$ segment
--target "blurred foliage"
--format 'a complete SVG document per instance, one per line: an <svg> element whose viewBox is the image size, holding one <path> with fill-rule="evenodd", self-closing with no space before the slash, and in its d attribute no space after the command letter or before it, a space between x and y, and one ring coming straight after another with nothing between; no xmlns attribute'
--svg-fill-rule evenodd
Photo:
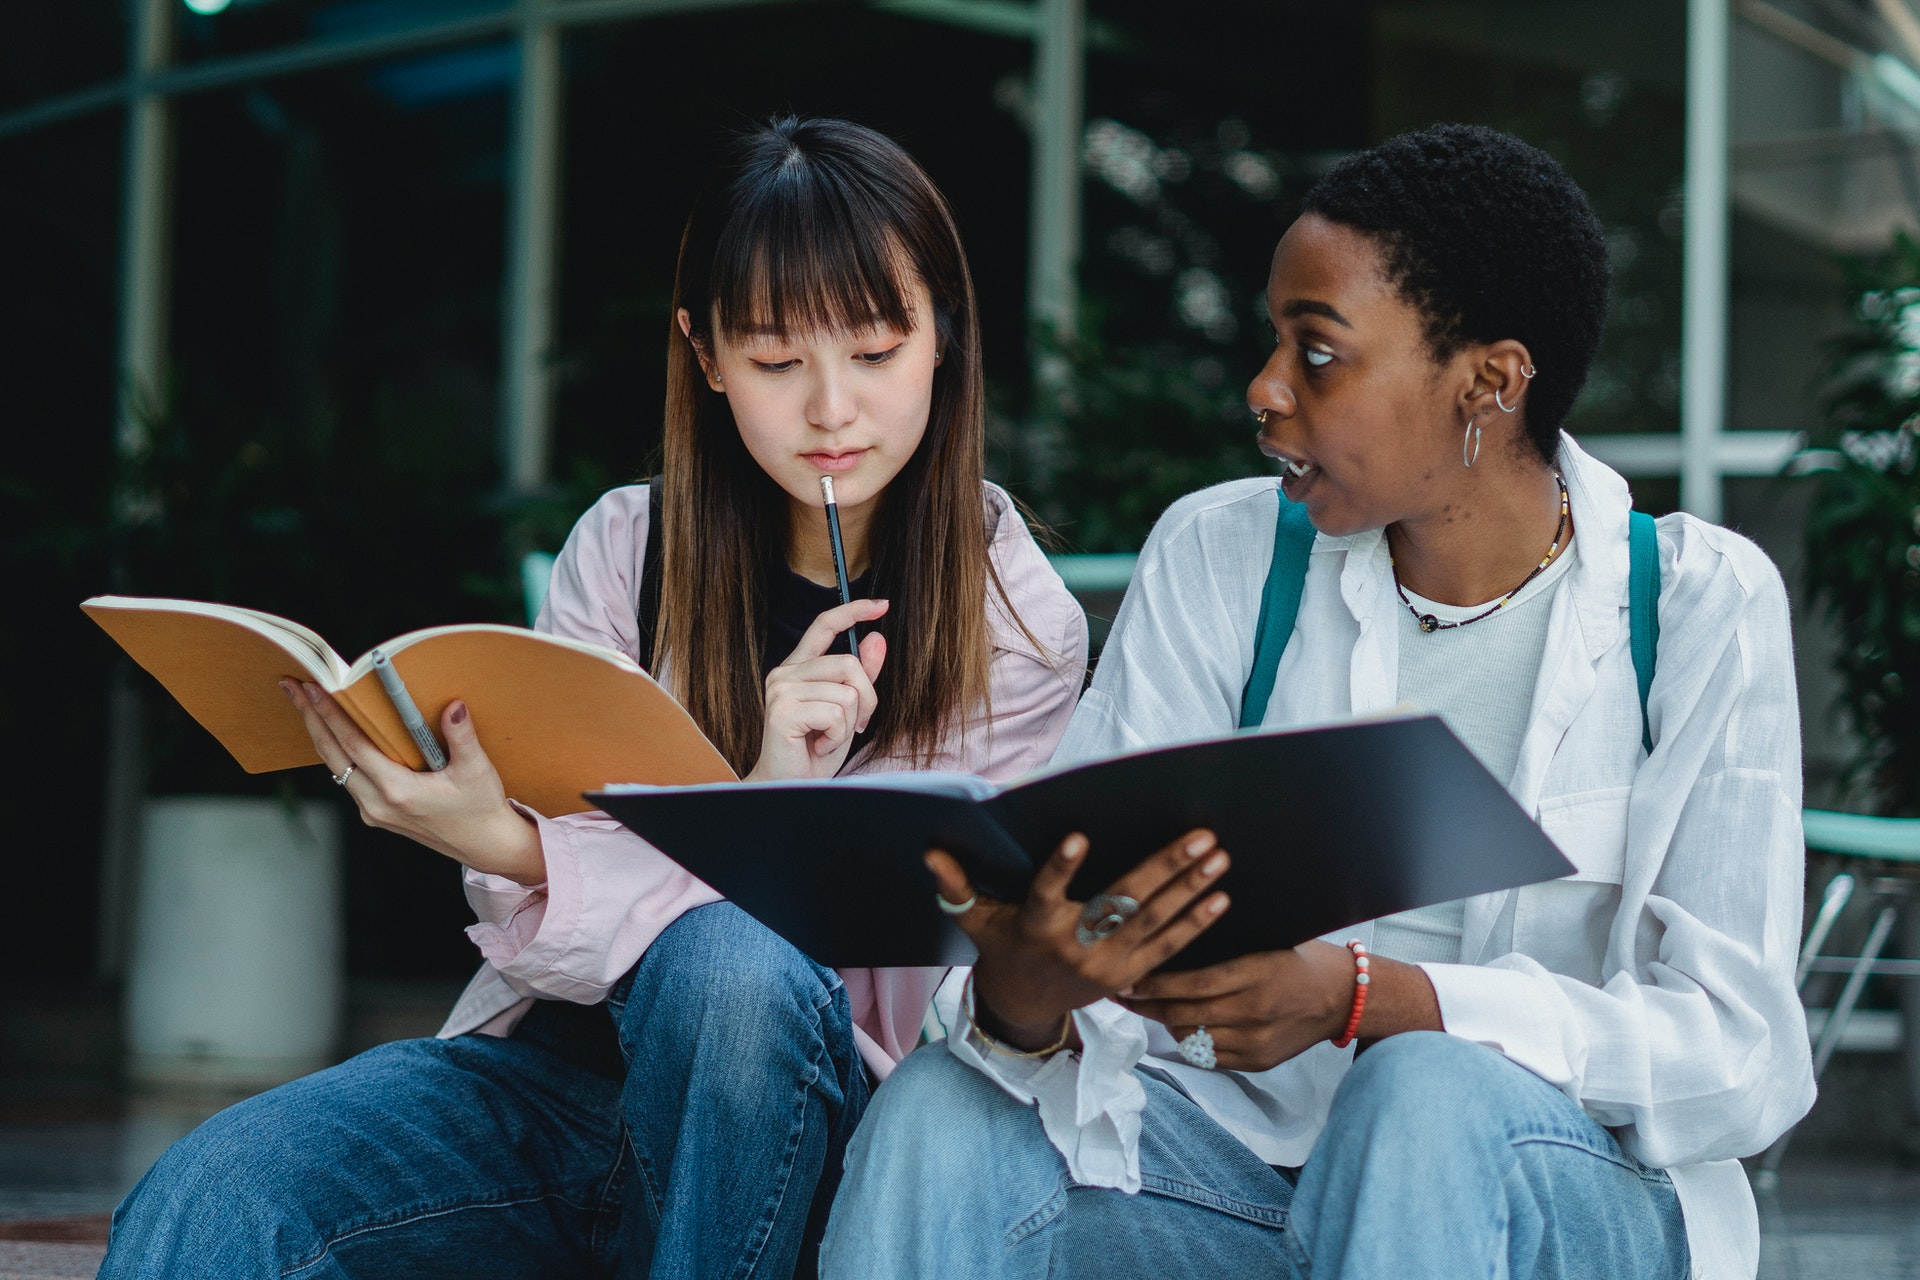
<svg viewBox="0 0 1920 1280"><path fill-rule="evenodd" d="M1567 425L1575 434L1677 430L1683 109L1676 68L1665 65L1662 25L1679 35L1678 19L1643 5L1635 12L1652 24L1645 40L1595 39L1577 56L1543 57L1539 45L1460 31L1460 23L1492 21L1480 7L1454 5L1443 20L1418 4L1382 8L1371 20L1371 74L1346 81L1346 91L1371 93L1371 101L1349 103L1348 120L1371 118L1370 137L1327 131L1326 116L1284 111L1218 78L1104 83L1092 74L1082 155L1087 175L1077 341L1035 338L1036 366L1053 372L1030 383L996 363L991 469L1078 551L1134 551L1168 502L1193 489L1270 469L1255 450L1244 388L1269 353L1263 294L1270 254L1313 181L1338 157L1368 142L1439 120L1468 120L1512 131L1553 154L1585 188L1606 230L1613 269L1612 307L1601 350ZM996 89L996 100L1017 116L1027 109L1025 81L1012 76ZM1478 41L1475 76L1460 77L1450 50ZM1329 30L1329 41L1350 49L1359 32Z"/></svg>
<svg viewBox="0 0 1920 1280"><path fill-rule="evenodd" d="M1072 339L1042 329L1031 339L1037 378L1015 383L995 369L990 461L994 476L1010 486L1074 551L1136 551L1165 507L1182 495L1221 481L1267 472L1271 465L1256 451L1244 387L1267 357L1264 287L1270 253L1297 209L1299 198L1332 153L1288 153L1237 114L1218 114L1207 103L1164 93L1112 103L1132 121L1095 115L1082 136L1087 175L1081 305Z"/></svg>
<svg viewBox="0 0 1920 1280"><path fill-rule="evenodd" d="M1020 425L999 412L989 419L995 473L1057 537L1065 550L1092 552L1138 551L1154 522L1174 499L1212 484L1264 470L1268 464L1255 450L1242 386L1227 381L1220 360L1161 348L1109 349L1096 333L1070 345L1041 339L1042 359L1054 362L1063 379L1052 393L1034 396L1041 409Z"/></svg>
<svg viewBox="0 0 1920 1280"><path fill-rule="evenodd" d="M1888 814L1920 817L1920 242L1903 232L1888 255L1851 265L1854 324L1830 345L1825 421L1799 465L1823 467L1806 523L1807 588L1840 638L1835 664L1843 686L1837 703L1860 747L1849 776L1868 804Z"/></svg>
<svg viewBox="0 0 1920 1280"><path fill-rule="evenodd" d="M520 621L517 580L503 553L504 513L492 496L492 458L460 446L458 413L381 394L367 449L316 448L270 419L254 419L224 404L211 386L188 383L180 392L143 405L140 428L112 471L109 493L53 526L60 540L97 549L119 593L217 601L282 615L315 629L346 659L401 632L461 619ZM282 777L249 778L155 683L143 680L139 686L149 697L149 768L153 792L266 792L279 788Z"/></svg>
<svg viewBox="0 0 1920 1280"><path fill-rule="evenodd" d="M1602 345L1566 424L1572 434L1678 431L1680 403L1681 251L1684 221L1684 90L1679 55L1684 48L1685 7L1632 0L1607 5L1542 7L1539 30L1516 30L1509 11L1497 5L1412 0L1383 6L1376 13L1373 75L1374 131L1382 137L1442 120L1483 124L1513 133L1554 156L1580 185L1606 231L1612 271L1611 306ZM1461 55L1470 53L1474 74L1461 75Z"/></svg>

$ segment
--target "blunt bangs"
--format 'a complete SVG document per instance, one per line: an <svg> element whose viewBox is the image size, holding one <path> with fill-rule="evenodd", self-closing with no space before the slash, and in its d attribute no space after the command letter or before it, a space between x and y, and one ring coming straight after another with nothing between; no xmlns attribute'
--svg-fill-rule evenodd
<svg viewBox="0 0 1920 1280"><path fill-rule="evenodd" d="M878 505L869 529L869 564L876 592L895 602L876 628L891 645L868 742L875 758L911 760L930 768L948 734L967 731L991 710L989 599L1018 624L989 556L989 522L983 519L985 400L974 290L957 227L944 197L920 165L892 139L852 122L787 116L735 135L720 148L716 175L697 200L682 237L669 327L660 649L677 697L740 773L749 772L760 749L765 717L762 655L771 576L789 561L792 499L758 465L744 444L727 393L709 379L714 336L796 339L813 334L853 335L879 327L934 335L946 357L934 364L926 431Z"/></svg>
<svg viewBox="0 0 1920 1280"><path fill-rule="evenodd" d="M714 324L729 337L771 336L782 341L806 333L854 333L885 327L904 333L913 332L922 318L913 314L913 284L922 276L906 243L905 230L886 215L887 193L870 190L832 157L792 150L769 170L742 174L733 209L714 246L709 288Z"/></svg>

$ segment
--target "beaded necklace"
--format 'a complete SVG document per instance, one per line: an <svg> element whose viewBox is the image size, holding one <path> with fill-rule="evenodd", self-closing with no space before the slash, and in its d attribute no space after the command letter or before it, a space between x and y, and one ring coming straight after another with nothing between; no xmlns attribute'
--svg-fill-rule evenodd
<svg viewBox="0 0 1920 1280"><path fill-rule="evenodd" d="M1557 471L1555 477L1560 497L1560 514L1553 541L1542 560L1512 589L1486 610L1472 617L1456 622L1443 622L1430 613L1421 613L1408 598L1395 570L1394 581L1397 594L1413 615L1422 633L1430 634L1437 631L1462 627L1486 618L1499 610L1549 566L1560 549L1570 516L1569 494L1564 479ZM1390 555L1390 569L1394 563Z"/></svg>

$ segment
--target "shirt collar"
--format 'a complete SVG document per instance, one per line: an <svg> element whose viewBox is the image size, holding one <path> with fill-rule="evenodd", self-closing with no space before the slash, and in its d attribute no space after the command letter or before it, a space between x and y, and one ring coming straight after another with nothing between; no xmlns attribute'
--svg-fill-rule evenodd
<svg viewBox="0 0 1920 1280"><path fill-rule="evenodd" d="M1562 432L1558 461L1567 485L1576 533L1573 550L1576 560L1567 581L1591 658L1596 658L1616 643L1628 601L1629 552L1628 521L1633 499L1624 478L1580 448L1570 435Z"/></svg>

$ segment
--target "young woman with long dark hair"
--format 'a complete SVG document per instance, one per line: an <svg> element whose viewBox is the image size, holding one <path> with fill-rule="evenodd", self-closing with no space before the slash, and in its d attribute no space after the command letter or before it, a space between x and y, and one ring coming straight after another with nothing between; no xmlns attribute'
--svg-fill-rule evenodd
<svg viewBox="0 0 1920 1280"><path fill-rule="evenodd" d="M169 1151L118 1210L104 1276L787 1276L805 1270L870 1084L913 1048L941 970L828 971L810 961L602 813L549 819L508 798L460 701L442 719L452 763L442 773L415 774L384 758L316 687L288 685L325 763L371 824L404 833L462 863L479 923L470 930L487 961L436 1039L393 1043L222 1112ZM670 337L664 483L614 489L581 518L559 558L538 627L622 650L655 672L743 776L777 779L932 766L1014 777L1047 760L1079 693L1086 625L1005 493L983 480L984 398L974 293L956 227L941 193L896 143L844 121L784 119L739 137L689 219L681 248ZM839 605L818 480L834 476L855 600ZM857 658L839 637L858 626Z"/></svg>

